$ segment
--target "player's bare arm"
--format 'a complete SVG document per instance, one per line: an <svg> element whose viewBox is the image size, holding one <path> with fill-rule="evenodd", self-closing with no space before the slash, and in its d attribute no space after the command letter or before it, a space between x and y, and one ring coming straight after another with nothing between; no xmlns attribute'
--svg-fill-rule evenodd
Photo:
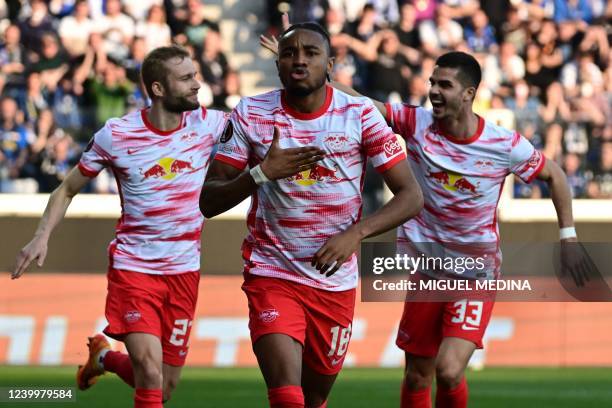
<svg viewBox="0 0 612 408"><path fill-rule="evenodd" d="M218 161L214 161L208 173L201 192L200 201L200 208L204 217L211 218L230 209L241 202L255 192L259 186L250 172L244 172L230 165ZM282 149L279 144L279 130L275 126L271 146L259 167L267 180L276 180L288 177L308 169L315 163L321 160L324 155L324 151L317 147L308 146L304 147Z"/></svg>
<svg viewBox="0 0 612 408"><path fill-rule="evenodd" d="M566 228L575 226L572 213L572 201L571 194L565 173L553 160L547 160L542 170L538 175L537 178L548 183L551 193L551 197L557 213L559 228ZM577 241L576 237L564 239L568 241Z"/></svg>
<svg viewBox="0 0 612 408"><path fill-rule="evenodd" d="M326 242L313 257L312 265L328 277L334 274L340 267L358 248L361 241L366 238L380 234L402 224L419 213L423 206L423 197L422 192L406 160L403 160L382 174L385 182L394 195L392 199L373 214L363 219L345 231L333 237Z"/></svg>
<svg viewBox="0 0 612 408"><path fill-rule="evenodd" d="M58 188L54 190L51 194L43 215L32 240L25 246L20 251L16 259L16 265L11 275L12 279L19 278L28 267L33 260L37 260L37 264L40 268L43 264L47 253L48 241L51 233L63 218L73 198L91 179L81 174L79 169L74 167Z"/></svg>

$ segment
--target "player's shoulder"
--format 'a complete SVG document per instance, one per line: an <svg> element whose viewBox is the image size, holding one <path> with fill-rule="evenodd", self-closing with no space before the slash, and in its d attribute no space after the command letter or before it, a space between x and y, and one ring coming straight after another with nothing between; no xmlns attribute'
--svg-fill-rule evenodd
<svg viewBox="0 0 612 408"><path fill-rule="evenodd" d="M334 106L346 106L350 108L358 108L362 109L374 106L373 101L368 97L360 95L360 96L351 95L346 93L341 90L332 87L333 91L333 95L332 102Z"/></svg>
<svg viewBox="0 0 612 408"><path fill-rule="evenodd" d="M250 109L259 109L264 110L273 108L278 107L280 103L281 91L280 89L276 89L270 91L252 96L248 96L242 97L235 109L242 112L246 112Z"/></svg>
<svg viewBox="0 0 612 408"><path fill-rule="evenodd" d="M103 129L112 131L116 131L131 130L135 128L144 128L144 119L143 121L144 110L136 110L131 112L130 112L121 117L116 117L108 119L105 123Z"/></svg>
<svg viewBox="0 0 612 408"><path fill-rule="evenodd" d="M480 139L484 142L495 142L499 144L507 143L511 144L515 144L517 139L520 138L520 134L516 131L512 129L509 129L498 124L480 117L483 123L483 129L482 134Z"/></svg>
<svg viewBox="0 0 612 408"><path fill-rule="evenodd" d="M208 109L203 106L194 110L187 112L186 119L187 125L190 125L206 123L216 123L227 120L229 113L220 110L212 109Z"/></svg>

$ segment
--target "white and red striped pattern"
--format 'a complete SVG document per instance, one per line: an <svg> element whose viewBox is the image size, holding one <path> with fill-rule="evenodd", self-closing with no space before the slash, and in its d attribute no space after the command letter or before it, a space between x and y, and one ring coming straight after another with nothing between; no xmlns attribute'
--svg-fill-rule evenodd
<svg viewBox="0 0 612 408"><path fill-rule="evenodd" d="M358 278L356 255L352 256L334 275L328 278L322 275L310 265L313 256L327 240L357 222L361 214L361 192L366 161L370 159L377 170L383 172L405 158L395 136L371 101L367 98L353 97L328 86L326 101L319 111L307 114L296 112L284 103L283 91L277 90L254 97L244 98L231 115L234 133L228 142L221 144L215 159L242 169L247 165L254 166L262 161L271 144L274 125L280 129L280 147L318 146L326 151L326 157L312 169L285 179L269 182L259 188L253 198L247 221L249 233L242 246L246 273L290 280L306 285L332 291L341 291L356 287Z"/></svg>
<svg viewBox="0 0 612 408"><path fill-rule="evenodd" d="M419 215L398 228L398 244L409 242L470 243L499 243L498 227L496 215L498 203L505 177L512 172L526 182L531 182L544 166L545 158L527 139L515 132L500 127L481 118L477 132L469 139L457 139L440 131L434 124L431 112L422 108L399 103L386 105L388 119L392 119L392 128L406 140L407 152L412 169L423 191L425 204ZM502 256L498 251L498 263Z"/></svg>
<svg viewBox="0 0 612 408"><path fill-rule="evenodd" d="M228 114L203 108L184 113L179 127L171 131L159 131L148 122L145 110L131 113L121 118L111 119L95 134L90 149L84 152L78 166L81 172L88 177L94 177L105 167L114 172L121 197L122 213L116 228L116 238L108 248L112 268L152 274L176 274L200 270L200 237L204 220L199 209L199 196L214 145L218 142L227 120Z"/></svg>

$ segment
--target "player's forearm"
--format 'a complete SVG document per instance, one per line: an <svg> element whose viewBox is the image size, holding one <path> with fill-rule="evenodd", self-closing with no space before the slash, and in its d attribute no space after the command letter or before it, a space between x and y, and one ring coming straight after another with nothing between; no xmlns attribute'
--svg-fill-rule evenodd
<svg viewBox="0 0 612 408"><path fill-rule="evenodd" d="M362 239L375 236L385 232L402 224L417 215L421 210L423 206L423 198L421 190L417 188L413 190L409 189L403 189L397 192L391 200L373 214L363 219L350 228L354 228Z"/></svg>
<svg viewBox="0 0 612 408"><path fill-rule="evenodd" d="M547 181L551 192L551 197L557 213L559 228L570 227L574 225L572 210L572 198L570 189L565 175L561 169L557 166L552 169L550 177Z"/></svg>
<svg viewBox="0 0 612 408"><path fill-rule="evenodd" d="M44 238L44 239L48 240L51 234L54 229L64 217L74 195L71 195L67 190L66 186L63 184L52 192L35 234L35 236Z"/></svg>
<svg viewBox="0 0 612 408"><path fill-rule="evenodd" d="M249 172L243 172L240 176L231 180L219 180L214 179L208 180L204 183L200 197L200 209L203 215L207 218L211 218L224 212L232 208L254 193L259 186L255 182Z"/></svg>

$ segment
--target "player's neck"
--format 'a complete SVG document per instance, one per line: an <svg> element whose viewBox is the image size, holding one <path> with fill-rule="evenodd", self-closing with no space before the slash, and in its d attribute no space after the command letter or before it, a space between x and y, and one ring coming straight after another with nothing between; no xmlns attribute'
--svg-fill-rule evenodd
<svg viewBox="0 0 612 408"><path fill-rule="evenodd" d="M479 124L479 117L471 110L466 113L462 113L455 117L446 117L436 122L439 129L445 133L459 139L469 139L477 132Z"/></svg>
<svg viewBox="0 0 612 408"><path fill-rule="evenodd" d="M298 112L303 113L310 113L318 111L325 103L327 95L327 85L326 85L306 96L293 95L286 91L284 93L285 101L289 107Z"/></svg>
<svg viewBox="0 0 612 408"><path fill-rule="evenodd" d="M180 126L181 122L183 116L182 113L171 112L165 109L161 103L153 103L149 109L144 112L150 124L160 131L170 131L176 129Z"/></svg>

